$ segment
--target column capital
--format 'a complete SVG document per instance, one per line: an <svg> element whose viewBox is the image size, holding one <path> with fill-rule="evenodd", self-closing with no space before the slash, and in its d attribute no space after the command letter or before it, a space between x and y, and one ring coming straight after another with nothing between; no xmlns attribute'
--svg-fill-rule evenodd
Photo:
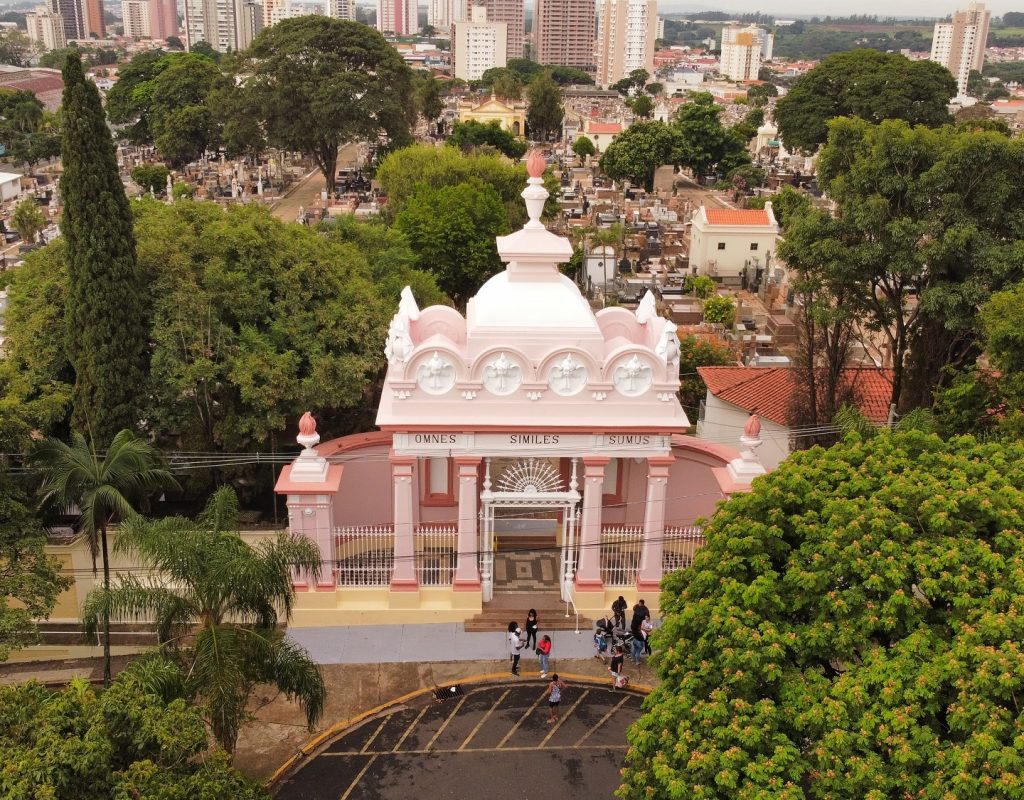
<svg viewBox="0 0 1024 800"><path fill-rule="evenodd" d="M589 467L592 466L596 466L603 467L610 463L612 457L597 455L585 455L581 457L581 459L584 465Z"/></svg>
<svg viewBox="0 0 1024 800"><path fill-rule="evenodd" d="M475 468L479 466L483 459L481 456L469 455L459 455L451 457L454 463L460 467L466 467L471 466Z"/></svg>
<svg viewBox="0 0 1024 800"><path fill-rule="evenodd" d="M392 448L389 452L389 460L393 466L410 466L414 465L416 461L416 457L411 455L399 454Z"/></svg>

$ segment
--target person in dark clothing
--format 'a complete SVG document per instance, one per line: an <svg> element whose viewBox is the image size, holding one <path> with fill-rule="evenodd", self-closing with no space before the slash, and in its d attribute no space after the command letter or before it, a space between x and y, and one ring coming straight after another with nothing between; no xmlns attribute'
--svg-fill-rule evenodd
<svg viewBox="0 0 1024 800"><path fill-rule="evenodd" d="M614 649L614 653L609 667L609 671L613 677L613 683L612 690L625 686L626 676L622 675L624 659L623 648L617 645Z"/></svg>
<svg viewBox="0 0 1024 800"><path fill-rule="evenodd" d="M526 648L536 648L538 640L537 635L539 623L536 610L530 609L525 623L526 643Z"/></svg>
<svg viewBox="0 0 1024 800"><path fill-rule="evenodd" d="M595 644L595 658L604 661L604 653L608 650L609 642L612 638L613 626L611 619L606 616L596 621L595 626L594 642Z"/></svg>
<svg viewBox="0 0 1024 800"><path fill-rule="evenodd" d="M626 623L625 619L625 615L627 604L623 596L619 596L617 600L613 602L611 608L615 624L615 627L620 627L624 628Z"/></svg>
<svg viewBox="0 0 1024 800"><path fill-rule="evenodd" d="M633 614L630 626L631 629L639 626L643 620L650 617L650 612L646 605L644 600L640 599L636 605L632 609Z"/></svg>

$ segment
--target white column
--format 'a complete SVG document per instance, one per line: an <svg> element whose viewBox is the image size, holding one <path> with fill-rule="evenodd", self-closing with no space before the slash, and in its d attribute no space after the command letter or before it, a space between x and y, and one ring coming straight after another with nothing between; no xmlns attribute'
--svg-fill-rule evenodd
<svg viewBox="0 0 1024 800"><path fill-rule="evenodd" d="M453 591L479 591L481 587L479 570L477 566L478 518L478 470L481 458L477 456L459 456L454 459L458 469L459 514L458 519L458 547L457 562L453 585Z"/></svg>
<svg viewBox="0 0 1024 800"><path fill-rule="evenodd" d="M644 524L644 535L640 566L637 579L637 592L659 592L663 570L664 535L665 527L666 497L670 466L675 460L674 456L648 456L648 478Z"/></svg>
<svg viewBox="0 0 1024 800"><path fill-rule="evenodd" d="M603 591L603 584L600 573L600 548L602 524L602 504L605 466L610 462L610 458L603 456L584 456L584 491L582 505L582 520L580 529L579 556L575 580L576 592Z"/></svg>
<svg viewBox="0 0 1024 800"><path fill-rule="evenodd" d="M390 586L392 591L418 591L418 583L415 568L415 550L413 512L414 494L413 477L414 457L396 455L392 450L390 457L392 467L394 502L394 568Z"/></svg>

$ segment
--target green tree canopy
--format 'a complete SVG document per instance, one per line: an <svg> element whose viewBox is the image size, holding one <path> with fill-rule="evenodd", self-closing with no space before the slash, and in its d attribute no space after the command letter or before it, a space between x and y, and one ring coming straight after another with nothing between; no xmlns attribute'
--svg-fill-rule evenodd
<svg viewBox="0 0 1024 800"><path fill-rule="evenodd" d="M797 80L788 93L776 104L776 116L781 137L789 150L813 152L828 139L828 121L839 116L856 117L876 123L892 119L903 120L912 125L938 126L949 122L947 104L956 93L956 82L946 68L928 60L911 61L903 56L864 49L840 53L830 56Z"/></svg>
<svg viewBox="0 0 1024 800"><path fill-rule="evenodd" d="M445 301L432 277L415 269L407 243L398 233L354 240L322 236L306 226L281 223L255 204L222 209L215 204L185 201L171 205L146 200L133 204L149 319L149 367L138 392L148 433L161 445L200 450L272 449L274 440L308 408L317 408L322 431L340 435L372 425L370 395L383 367L382 344L402 287L409 283L423 305ZM0 394L10 400L17 416L45 432L61 431L67 422L70 370L60 334L67 324L62 309L66 283L66 243L63 237L29 257L11 278L6 357L0 361ZM352 222L354 228L378 227Z"/></svg>
<svg viewBox="0 0 1024 800"><path fill-rule="evenodd" d="M561 90L548 71L537 74L530 83L527 90L527 106L526 123L534 140L543 142L547 140L550 134L560 132L564 113Z"/></svg>
<svg viewBox="0 0 1024 800"><path fill-rule="evenodd" d="M637 184L642 185L649 191L653 190L654 173L661 165L678 163L683 142L677 127L658 121L634 123L615 139L600 158L601 170L614 180L628 179Z"/></svg>
<svg viewBox="0 0 1024 800"><path fill-rule="evenodd" d="M646 94L641 94L626 101L635 116L642 119L650 119L653 114L654 104L650 96Z"/></svg>
<svg viewBox="0 0 1024 800"><path fill-rule="evenodd" d="M162 164L142 164L132 169L131 176L133 181L144 190L156 193L165 192L167 179L170 173L166 166Z"/></svg>
<svg viewBox="0 0 1024 800"><path fill-rule="evenodd" d="M320 553L309 537L281 531L275 539L248 545L238 533L238 501L233 489L223 487L214 493L196 521L178 517L150 521L136 516L121 525L115 548L139 564L146 577L123 573L109 590L95 590L87 596L82 612L83 628L91 634L106 615L125 620L154 619L164 659L149 666L160 679L153 684L178 687L181 694L202 708L215 740L229 754L233 752L251 694L258 683L272 683L302 706L311 730L322 714L326 692L321 673L302 648L286 640L277 625L289 621L295 597L293 578L296 569L313 582L320 576Z"/></svg>
<svg viewBox="0 0 1024 800"><path fill-rule="evenodd" d="M285 20L261 32L247 52L245 67L252 74L245 82L245 90L254 93L271 144L311 154L324 174L329 192L334 192L338 148L353 141L374 141L383 133L395 148L410 142L408 110L412 107L412 73L399 54L379 33L360 23L321 16L307 16Z"/></svg>
<svg viewBox="0 0 1024 800"><path fill-rule="evenodd" d="M735 320L736 312L736 303L729 297L716 295L707 298L703 304L703 316L705 321L713 323L723 324L728 328L732 326Z"/></svg>
<svg viewBox="0 0 1024 800"><path fill-rule="evenodd" d="M165 56L169 63L153 80L149 90L149 121L155 145L161 156L175 166L181 166L200 157L206 150L215 148L219 141L217 118L209 103L211 93L226 82L220 71L210 59L194 53L184 53Z"/></svg>
<svg viewBox="0 0 1024 800"><path fill-rule="evenodd" d="M482 123L475 120L470 120L463 122L455 121L446 143L467 152L478 146L484 145L492 147L513 160L517 160L526 154L527 143L517 138L510 132L502 127L500 122L493 120L488 123Z"/></svg>
<svg viewBox="0 0 1024 800"><path fill-rule="evenodd" d="M65 60L64 71L61 197L64 205L61 228L66 245L68 278L64 300L67 325L63 330L68 357L75 374L72 423L78 431L88 430L97 441L108 441L123 428L135 428L139 421L139 387L144 385L146 333L141 275L137 269L132 219L96 84L85 78L79 56L72 54Z"/></svg>
<svg viewBox="0 0 1024 800"><path fill-rule="evenodd" d="M0 138L7 148L7 156L17 163L25 163L31 167L41 160L58 156L60 152L60 136L58 116L45 111L43 104L29 91L0 89Z"/></svg>
<svg viewBox="0 0 1024 800"><path fill-rule="evenodd" d="M690 418L695 419L701 403L706 397L707 387L696 371L699 366L725 366L736 365L737 359L726 345L705 338L689 335L680 337L680 357L679 361L680 383L679 398Z"/></svg>
<svg viewBox="0 0 1024 800"><path fill-rule="evenodd" d="M440 286L460 307L464 307L470 296L492 275L501 270L502 264L497 253L495 237L509 232L507 218L500 197L493 187L477 180L435 188L423 187L413 194L395 218L395 227L407 237L422 270L432 272Z"/></svg>
<svg viewBox="0 0 1024 800"><path fill-rule="evenodd" d="M573 144L572 148L575 155L582 159L588 156L593 156L596 152L596 148L591 139L586 136L579 136Z"/></svg>
<svg viewBox="0 0 1024 800"><path fill-rule="evenodd" d="M145 679L145 662L137 662L121 673L111 687L100 693L80 678L59 691L52 691L35 682L0 686L0 756L7 767L0 774L0 795L11 800L33 800L46 797L55 800L125 800L133 797L160 800L231 798L235 800L267 800L269 796L261 786L232 768L223 750L211 749L203 718L197 709L180 700L167 702L149 688Z"/></svg>
<svg viewBox="0 0 1024 800"><path fill-rule="evenodd" d="M783 184L774 194L768 195L764 194L749 198L745 202L745 208L759 209L764 208L765 203L771 201L773 214L781 228L786 229L791 221L810 210L811 206L811 201L809 196L788 184Z"/></svg>
<svg viewBox="0 0 1024 800"><path fill-rule="evenodd" d="M673 125L680 133L681 141L678 151L678 164L689 168L698 176L703 176L715 171L725 174L737 167L750 162L745 138L733 129L727 128L721 122L721 110L714 102L713 96L705 91L693 95L692 101L682 105L677 113Z"/></svg>
<svg viewBox="0 0 1024 800"><path fill-rule="evenodd" d="M106 110L111 123L118 128L119 134L135 144L152 144L153 136L150 114L155 79L173 63L173 59L159 50L146 50L133 57L131 61L120 68L118 80L108 93L106 100Z"/></svg>
<svg viewBox="0 0 1024 800"><path fill-rule="evenodd" d="M34 197L28 197L19 202L11 215L10 224L18 233L25 242L31 243L35 241L37 235L48 223L48 218L41 210L39 204Z"/></svg>
<svg viewBox="0 0 1024 800"><path fill-rule="evenodd" d="M1024 686L1024 539L1018 534L1024 524L1024 448L1019 444L980 444L967 436L947 441L919 431L879 434L865 441L853 433L837 446L794 453L774 472L755 480L751 492L732 496L705 528L706 542L690 568L667 575L663 583L661 629L655 633L653 663L662 681L645 703L646 714L631 729L621 798L678 797L778 800L836 797L878 798L954 796L996 800L1013 796L1024 771L1024 721L1018 705Z"/></svg>

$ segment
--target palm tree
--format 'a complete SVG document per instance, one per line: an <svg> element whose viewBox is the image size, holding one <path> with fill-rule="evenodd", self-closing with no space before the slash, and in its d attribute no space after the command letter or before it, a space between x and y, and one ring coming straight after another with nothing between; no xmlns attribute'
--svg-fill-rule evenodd
<svg viewBox="0 0 1024 800"><path fill-rule="evenodd" d="M125 574L109 592L91 592L83 607L83 621L89 631L105 616L155 620L163 656L158 666L149 668L161 694L170 686L179 685L183 696L204 705L213 734L229 754L234 749L251 693L257 683L272 683L303 708L311 730L322 714L326 690L319 668L300 647L284 638L277 625L290 619L295 596L292 581L294 569L318 578L321 562L318 548L307 538L282 531L274 541L248 546L238 534L238 503L234 490L224 487L214 493L202 514L194 521L179 517L150 521L137 517L124 523L114 551L132 555L145 578Z"/></svg>
<svg viewBox="0 0 1024 800"><path fill-rule="evenodd" d="M157 450L128 430L123 430L115 436L105 454L101 454L79 433L73 433L70 445L52 437L38 444L33 453L33 462L41 468L43 479L41 490L44 503L56 503L66 510L79 508L79 527L88 538L95 574L98 555L102 556L104 592L110 588L107 527L115 521L125 522L137 516L132 504L148 492L178 485L172 475L160 466L161 457ZM104 684L109 685L111 677L109 636L109 616L103 616Z"/></svg>

